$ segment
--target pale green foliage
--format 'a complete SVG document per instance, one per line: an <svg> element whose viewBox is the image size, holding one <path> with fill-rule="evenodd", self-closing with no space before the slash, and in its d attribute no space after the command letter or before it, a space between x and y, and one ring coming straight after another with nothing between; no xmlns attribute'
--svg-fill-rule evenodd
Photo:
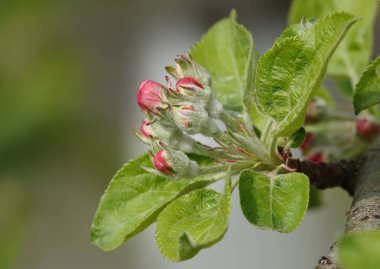
<svg viewBox="0 0 380 269"><path fill-rule="evenodd" d="M292 232L302 221L307 209L309 196L309 183L306 175L299 173L295 173L283 174L275 176L270 176L247 169L241 172L239 185L240 201L242 210L246 218L253 224L261 228L275 230L281 232Z"/></svg>
<svg viewBox="0 0 380 269"><path fill-rule="evenodd" d="M145 154L129 162L118 171L110 183L106 191L102 197L91 229L91 238L92 242L100 247L104 250L110 250L115 248L132 236L141 231L154 222L158 214L164 207L169 202L180 195L188 192L193 189L202 187L220 178L221 174L215 174L208 176L200 176L190 179L186 179L172 180L168 178L148 172L141 167L153 168L150 154Z"/></svg>
<svg viewBox="0 0 380 269"><path fill-rule="evenodd" d="M327 64L332 54L343 37L350 27L356 20L352 15L345 13L335 13L316 22L308 21L305 22L297 28L292 28L285 31L283 37L279 38L271 49L266 52L259 60L256 77L256 86L255 97L260 111L271 118L277 125L274 135L279 136L285 136L289 135L302 126L306 108L316 89L318 89L322 81Z"/></svg>
<svg viewBox="0 0 380 269"><path fill-rule="evenodd" d="M355 233L349 234L343 237L340 242L339 254L339 258L342 265L347 269L378 269L380 265L380 230L375 232L369 232Z"/></svg>
<svg viewBox="0 0 380 269"><path fill-rule="evenodd" d="M355 85L361 73L369 61L371 56L373 43L373 25L377 10L377 0L324 0L293 0L289 15L289 24L298 23L304 17L312 17L321 18L334 12L338 12L343 11L348 12L360 18L360 22L353 26L341 43L332 57L328 66L327 74L337 77L346 77L350 79L352 85Z"/></svg>
<svg viewBox="0 0 380 269"><path fill-rule="evenodd" d="M380 103L380 57L378 57L370 64L362 75L358 83L355 88L354 99L354 105L355 113L357 114L363 110L367 109L376 104Z"/></svg>
<svg viewBox="0 0 380 269"><path fill-rule="evenodd" d="M227 229L230 209L231 189L230 180L227 180L224 195L210 189L195 190L179 198L166 207L164 211L159 216L157 221L156 236L158 246L162 254L169 260L176 262L191 258L198 253L200 249L208 247L214 244L222 239Z"/></svg>
<svg viewBox="0 0 380 269"><path fill-rule="evenodd" d="M191 57L198 63L208 70L212 78L212 85L214 90L217 94L220 101L224 104L226 108L241 111L243 106L243 102L248 106L251 104L253 87L254 85L255 71L258 58L258 53L254 45L251 33L242 26L236 22L236 14L231 11L231 16L220 21L213 26L209 30L198 43L193 46L190 52Z"/></svg>

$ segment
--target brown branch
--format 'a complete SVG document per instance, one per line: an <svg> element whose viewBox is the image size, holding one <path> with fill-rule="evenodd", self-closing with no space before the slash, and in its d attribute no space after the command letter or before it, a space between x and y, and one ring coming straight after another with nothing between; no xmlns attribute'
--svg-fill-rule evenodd
<svg viewBox="0 0 380 269"><path fill-rule="evenodd" d="M345 233L380 230L380 136L370 150L361 157L356 160L354 166L358 168L356 177L357 181L353 189L354 192L352 205L350 210L347 215L347 220ZM330 249L330 253L320 259L315 269L343 269L338 264L337 253L339 246L336 242Z"/></svg>
<svg viewBox="0 0 380 269"><path fill-rule="evenodd" d="M334 163L316 163L312 161L304 160L306 161L301 161L297 159L287 159L287 166L300 172L305 174L309 177L310 183L317 187L319 189L323 189L335 187L340 187L347 191L352 197L354 193L356 177L358 169L355 160L349 160L351 161L344 160Z"/></svg>

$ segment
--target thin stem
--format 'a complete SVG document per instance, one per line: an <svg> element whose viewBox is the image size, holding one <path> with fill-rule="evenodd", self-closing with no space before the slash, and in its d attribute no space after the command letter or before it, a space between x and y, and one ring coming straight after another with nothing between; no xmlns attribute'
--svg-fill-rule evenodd
<svg viewBox="0 0 380 269"><path fill-rule="evenodd" d="M265 144L266 141L270 130L272 126L273 122L272 120L268 120L265 126L260 138L263 143Z"/></svg>
<svg viewBox="0 0 380 269"><path fill-rule="evenodd" d="M278 164L279 162L279 161L276 156L277 150L276 145L277 147L277 138L276 136L272 136L270 137L269 146L269 156L272 161L274 164Z"/></svg>

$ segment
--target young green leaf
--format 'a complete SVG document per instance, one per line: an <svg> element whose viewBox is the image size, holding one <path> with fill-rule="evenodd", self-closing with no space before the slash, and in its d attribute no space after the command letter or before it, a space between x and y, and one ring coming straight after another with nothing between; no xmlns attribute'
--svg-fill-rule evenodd
<svg viewBox="0 0 380 269"><path fill-rule="evenodd" d="M159 249L166 258L174 262L177 262L188 259L196 255L201 249L209 247L222 239L227 229L230 209L231 189L231 183L229 179L226 182L225 191L223 195L211 189L206 189L196 190L179 198L166 207L158 217L156 231L156 238Z"/></svg>
<svg viewBox="0 0 380 269"><path fill-rule="evenodd" d="M241 208L248 221L257 226L264 229L269 229L287 233L293 231L301 222L307 210L309 195L309 182L306 175L299 173L293 173L283 174L272 177L247 169L241 172L240 177L239 187Z"/></svg>
<svg viewBox="0 0 380 269"><path fill-rule="evenodd" d="M320 85L323 78L328 61L347 31L356 20L352 15L345 13L335 13L316 22L308 21L306 27L301 31L295 31L279 38L272 48L265 53L259 60L256 77L256 88L254 96L260 111L271 118L277 124L276 129L273 134L276 136L288 136L301 127L305 116L305 111L309 102L315 91Z"/></svg>
<svg viewBox="0 0 380 269"><path fill-rule="evenodd" d="M291 148L297 148L303 144L306 134L306 132L305 128L302 127L295 132L289 137L289 144Z"/></svg>
<svg viewBox="0 0 380 269"><path fill-rule="evenodd" d="M374 105L380 103L380 56L379 56L370 64L362 75L358 83L355 88L354 99L354 103L355 115L362 111L369 108Z"/></svg>
<svg viewBox="0 0 380 269"><path fill-rule="evenodd" d="M352 85L356 84L357 80L370 59L373 45L373 34L374 22L377 11L377 0L371 0L310 0L306 1L302 0L293 0L289 15L289 24L299 23L303 17L312 17L321 18L334 12L341 11L348 12L360 18L360 22L351 29L341 43L332 57L328 66L327 74L337 77L345 77L350 79Z"/></svg>
<svg viewBox="0 0 380 269"><path fill-rule="evenodd" d="M184 194L194 189L202 187L224 176L219 174L200 176L190 179L179 179L173 180L169 178L148 172L141 167L153 168L150 158L151 154L145 154L129 162L118 171L110 183L102 197L91 228L91 238L92 242L104 250L111 250L115 248L131 237L145 229L149 225L154 222L159 212L171 201L180 195Z"/></svg>
<svg viewBox="0 0 380 269"><path fill-rule="evenodd" d="M339 259L341 264L347 269L378 269L380 264L380 231L374 231L372 232L353 233L344 236L341 240L339 246Z"/></svg>
<svg viewBox="0 0 380 269"><path fill-rule="evenodd" d="M229 109L241 111L244 102L248 109L252 101L252 93L254 85L255 71L258 59L258 53L254 45L251 33L242 26L236 22L236 15L232 11L230 17L217 22L202 38L198 43L194 45L190 51L191 57L208 71L212 78L213 89L215 90L220 101Z"/></svg>

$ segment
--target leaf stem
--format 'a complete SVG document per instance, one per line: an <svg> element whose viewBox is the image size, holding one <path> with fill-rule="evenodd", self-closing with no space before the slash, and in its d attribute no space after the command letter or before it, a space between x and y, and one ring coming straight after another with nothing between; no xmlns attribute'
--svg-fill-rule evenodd
<svg viewBox="0 0 380 269"><path fill-rule="evenodd" d="M268 135L273 123L273 121L272 120L268 120L265 126L260 138L263 143L265 144L266 140L268 139Z"/></svg>

